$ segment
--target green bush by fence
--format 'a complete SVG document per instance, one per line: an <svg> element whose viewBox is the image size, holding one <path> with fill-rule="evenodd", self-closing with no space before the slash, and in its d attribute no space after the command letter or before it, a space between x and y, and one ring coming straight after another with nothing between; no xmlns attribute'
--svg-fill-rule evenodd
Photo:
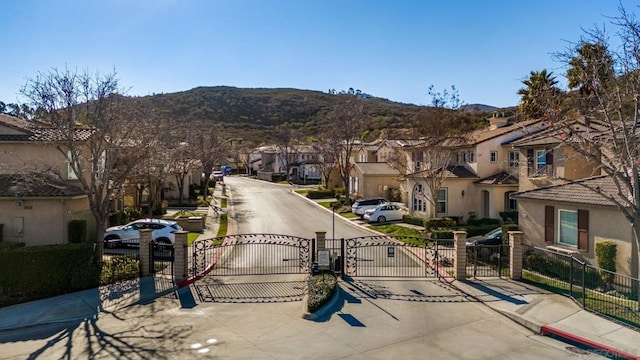
<svg viewBox="0 0 640 360"><path fill-rule="evenodd" d="M430 218L424 220L424 227L429 230L436 229L447 228L451 227L455 225L455 222L450 218Z"/></svg>
<svg viewBox="0 0 640 360"><path fill-rule="evenodd" d="M403 222L414 225L420 226L424 226L424 223L425 219L411 215L403 215Z"/></svg>
<svg viewBox="0 0 640 360"><path fill-rule="evenodd" d="M307 197L310 199L315 199L330 198L334 197L334 191L332 190L327 189L323 190L311 190L307 193Z"/></svg>
<svg viewBox="0 0 640 360"><path fill-rule="evenodd" d="M612 273L603 272L602 275L603 280L607 283L611 283L614 277L616 270L616 266L617 246L615 242L609 240L597 242L595 248L595 252L597 260L598 267L611 272Z"/></svg>
<svg viewBox="0 0 640 360"><path fill-rule="evenodd" d="M5 249L0 249L0 302L0 306L4 306L48 297L99 286L100 276L100 265L95 253L93 244L82 244L54 245Z"/></svg>
<svg viewBox="0 0 640 360"><path fill-rule="evenodd" d="M466 225L471 226L493 226L494 228L500 225L502 221L500 219L486 218L481 218L479 219L475 218L471 218L467 220Z"/></svg>
<svg viewBox="0 0 640 360"><path fill-rule="evenodd" d="M87 241L87 220L71 220L68 225L68 229L69 243L83 243Z"/></svg>
<svg viewBox="0 0 640 360"><path fill-rule="evenodd" d="M453 230L447 229L440 229L438 230L433 230L431 233L431 237L435 239L454 239Z"/></svg>

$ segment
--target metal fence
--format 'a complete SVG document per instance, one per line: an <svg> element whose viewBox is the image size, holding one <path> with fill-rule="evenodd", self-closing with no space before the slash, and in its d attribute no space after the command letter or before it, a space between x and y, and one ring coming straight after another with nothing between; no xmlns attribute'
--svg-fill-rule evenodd
<svg viewBox="0 0 640 360"><path fill-rule="evenodd" d="M149 244L150 258L149 267L149 272L156 275L162 275L173 276L173 264L175 252L174 251L174 246L171 244L161 244L152 242Z"/></svg>
<svg viewBox="0 0 640 360"><path fill-rule="evenodd" d="M110 284L125 280L137 279L140 275L140 265L139 248L131 246L105 246L102 252L102 261L101 284ZM100 246L100 244L96 244L96 246Z"/></svg>
<svg viewBox="0 0 640 360"><path fill-rule="evenodd" d="M640 329L640 308L639 303L640 283L639 279L616 273L595 267L576 257L566 254L559 253L540 248L526 246L524 250L523 263L523 279L554 292L565 294L571 297L586 309Z"/></svg>
<svg viewBox="0 0 640 360"><path fill-rule="evenodd" d="M485 245L467 246L467 258L466 276L475 278L480 277L510 277L510 245Z"/></svg>

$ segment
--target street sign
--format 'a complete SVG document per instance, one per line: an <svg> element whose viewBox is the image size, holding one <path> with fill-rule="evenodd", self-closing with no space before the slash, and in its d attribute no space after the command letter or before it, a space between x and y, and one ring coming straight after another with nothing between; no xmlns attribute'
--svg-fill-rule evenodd
<svg viewBox="0 0 640 360"><path fill-rule="evenodd" d="M394 257L395 253L395 248L393 247L388 247L388 257Z"/></svg>

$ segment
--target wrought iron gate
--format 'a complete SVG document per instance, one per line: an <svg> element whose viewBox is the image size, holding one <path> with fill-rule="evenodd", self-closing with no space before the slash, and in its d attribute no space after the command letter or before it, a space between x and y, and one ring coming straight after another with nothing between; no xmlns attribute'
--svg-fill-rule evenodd
<svg viewBox="0 0 640 360"><path fill-rule="evenodd" d="M191 276L213 275L223 276L228 275L293 274L309 273L311 262L311 249L312 239L308 239L294 236L273 234L239 234L209 239L199 240L193 243L191 258Z"/></svg>
<svg viewBox="0 0 640 360"><path fill-rule="evenodd" d="M466 277L473 277L477 278L482 277L508 277L510 274L510 245L477 245L475 246L468 246L466 256L467 260Z"/></svg>
<svg viewBox="0 0 640 360"><path fill-rule="evenodd" d="M431 278L450 277L453 272L453 263L454 253L453 240L439 240L417 237L370 236L357 238L345 239L343 243L343 274L350 277L394 277L403 278L407 277L418 278L433 277Z"/></svg>
<svg viewBox="0 0 640 360"><path fill-rule="evenodd" d="M171 244L162 244L151 242L149 245L149 254L150 258L149 267L149 272L153 274L159 274L173 276L173 264L175 256L174 246Z"/></svg>

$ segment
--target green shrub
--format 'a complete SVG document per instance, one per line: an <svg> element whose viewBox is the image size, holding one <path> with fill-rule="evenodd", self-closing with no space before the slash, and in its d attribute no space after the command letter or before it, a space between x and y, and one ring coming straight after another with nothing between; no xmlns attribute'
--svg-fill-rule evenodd
<svg viewBox="0 0 640 360"><path fill-rule="evenodd" d="M104 261L102 265L102 270L100 278L100 284L103 285L109 284L124 280L134 279L140 276L140 266L139 257L136 255L118 255Z"/></svg>
<svg viewBox="0 0 640 360"><path fill-rule="evenodd" d="M499 219L485 218L476 219L478 218L471 218L469 219L468 219L466 224L470 226L493 226L494 228L500 225L501 224L501 220Z"/></svg>
<svg viewBox="0 0 640 360"><path fill-rule="evenodd" d="M100 264L97 258L93 244L76 244L54 245L14 248L0 248L0 306L35 300L98 286L100 278Z"/></svg>
<svg viewBox="0 0 640 360"><path fill-rule="evenodd" d="M518 212L516 211L502 211L504 212L499 212L499 214L503 222L507 223L511 223L518 224Z"/></svg>
<svg viewBox="0 0 640 360"><path fill-rule="evenodd" d="M469 237L483 235L495 229L496 227L497 226L489 225L486 225L482 226L467 226L454 228L455 230L460 231L466 231L467 233L467 237Z"/></svg>
<svg viewBox="0 0 640 360"><path fill-rule="evenodd" d="M82 243L87 241L87 224L86 220L76 219L78 220L71 220L68 225L69 243Z"/></svg>
<svg viewBox="0 0 640 360"><path fill-rule="evenodd" d="M343 195L344 197L345 193L345 188L343 187L337 187L333 189L333 190L336 195Z"/></svg>
<svg viewBox="0 0 640 360"><path fill-rule="evenodd" d="M310 199L315 199L330 198L334 197L334 191L332 190L311 190L307 193L307 197Z"/></svg>
<svg viewBox="0 0 640 360"><path fill-rule="evenodd" d="M403 215L403 222L409 224L420 226L424 226L424 218L417 217L412 215Z"/></svg>
<svg viewBox="0 0 640 360"><path fill-rule="evenodd" d="M613 281L616 270L616 265L617 247L616 243L612 241L607 240L598 242L595 247L595 252L597 260L598 267L611 272L602 272L602 278L605 283L609 284Z"/></svg>
<svg viewBox="0 0 640 360"><path fill-rule="evenodd" d="M433 230L431 233L431 237L435 239L452 239L454 238L453 231L449 229L436 229L438 230Z"/></svg>
<svg viewBox="0 0 640 360"><path fill-rule="evenodd" d="M4 249L13 249L21 247L25 247L25 243L9 241L5 241L7 242L0 242L0 251Z"/></svg>
<svg viewBox="0 0 640 360"><path fill-rule="evenodd" d="M336 276L332 273L328 272L310 277L308 284L308 312L315 312L327 303L336 290L337 284Z"/></svg>
<svg viewBox="0 0 640 360"><path fill-rule="evenodd" d="M454 221L450 218L430 218L424 220L424 227L429 230L436 229L447 228L455 225Z"/></svg>

